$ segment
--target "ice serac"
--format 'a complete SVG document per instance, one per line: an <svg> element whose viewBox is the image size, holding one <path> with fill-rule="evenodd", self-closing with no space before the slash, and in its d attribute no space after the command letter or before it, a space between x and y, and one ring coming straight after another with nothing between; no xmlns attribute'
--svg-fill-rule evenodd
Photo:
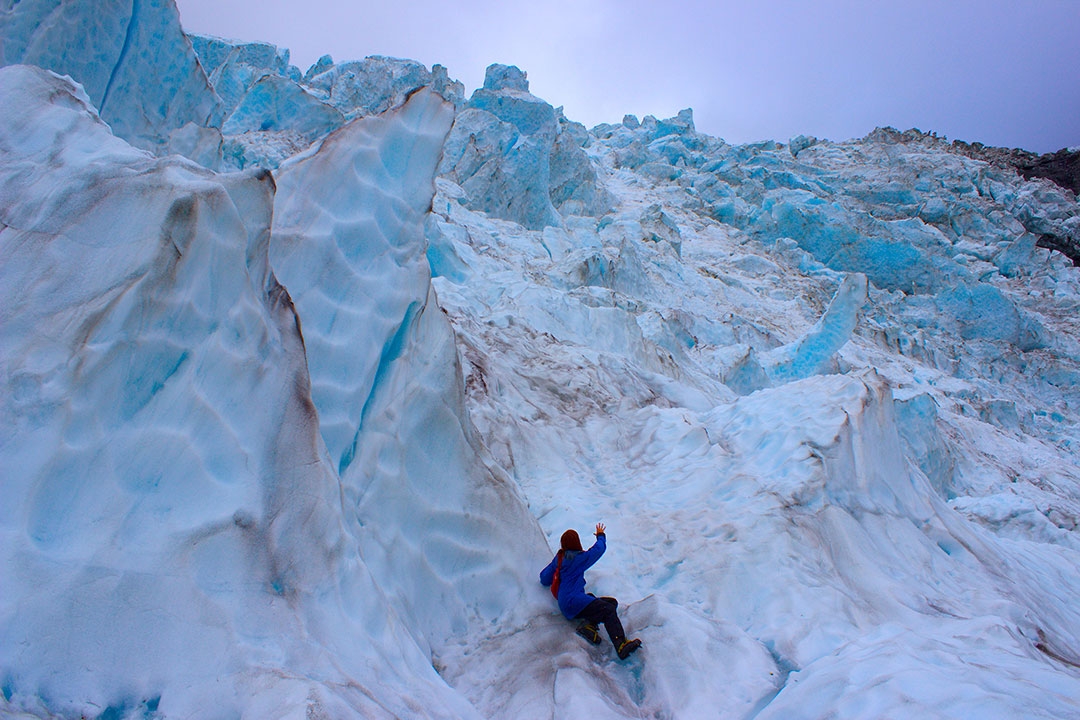
<svg viewBox="0 0 1080 720"><path fill-rule="evenodd" d="M380 367L400 352L410 321L426 303L429 283L423 228L433 191L432 176L442 140L452 121L453 109L431 93L422 90L398 111L350 123L324 140L318 150L286 165L279 171L271 257L278 279L289 288L303 321L315 402L319 409L321 433L338 470L344 471L354 459L354 443L366 402L375 386ZM365 338L367 342L353 345L355 339Z"/></svg>
<svg viewBox="0 0 1080 720"><path fill-rule="evenodd" d="M344 116L336 109L322 102L290 79L272 75L264 75L247 90L222 126L222 133L233 135L254 131L294 132L308 144L340 127L344 122Z"/></svg>
<svg viewBox="0 0 1080 720"><path fill-rule="evenodd" d="M430 71L418 61L379 56L371 56L361 60L335 65L329 56L325 56L304 75L303 84L326 102L339 110L350 120L361 116L377 114L402 104L409 95L421 87L429 87L456 107L462 105L464 90L461 83L450 79L445 67L435 64Z"/></svg>
<svg viewBox="0 0 1080 720"><path fill-rule="evenodd" d="M597 186L595 172L582 148L589 141L584 126L566 121L551 105L529 93L525 73L513 66L495 64L488 67L483 88L477 89L458 117L448 138L439 174L463 187L467 207L535 229L563 224L553 201L570 214L602 214L610 201Z"/></svg>
<svg viewBox="0 0 1080 720"><path fill-rule="evenodd" d="M514 562L543 544L537 528L505 475L488 468L465 411L453 332L434 299L426 255L425 225L434 190L432 177L455 109L431 90L421 89L397 110L355 120L326 138L316 151L288 163L279 171L271 256L275 274L292 294L300 316L322 436L342 482L348 522L384 591L416 631L418 640L436 647L476 617L492 619L520 603L522 588Z"/></svg>
<svg viewBox="0 0 1080 720"><path fill-rule="evenodd" d="M769 352L762 361L764 369L775 384L797 379L802 379L826 370L834 356L849 339L857 324L859 311L867 300L867 277L859 273L846 274L824 315L807 334L794 343Z"/></svg>
<svg viewBox="0 0 1080 720"><path fill-rule="evenodd" d="M267 43L246 43L230 41L210 36L188 34L188 38L211 84L222 100L224 113L231 113L251 86L267 75L288 78L299 83L301 78L299 69L289 64L289 51Z"/></svg>
<svg viewBox="0 0 1080 720"><path fill-rule="evenodd" d="M219 124L222 114L221 101L210 85L181 26L174 0L105 0L99 3L76 3L53 0L24 0L10 5L0 17L0 60L4 64L32 64L71 76L85 87L91 101L116 134L140 148L158 149L167 141L169 132L190 122L203 126Z"/></svg>
<svg viewBox="0 0 1080 720"><path fill-rule="evenodd" d="M5 498L0 514L0 671L4 712L71 717L246 715L259 716L470 717L472 709L444 684L378 589L342 519L340 486L326 458L310 393L304 348L292 302L267 262L275 182L265 170L220 177L181 158L158 160L111 135L77 84L37 67L0 68L0 147L0 373L0 468Z"/></svg>

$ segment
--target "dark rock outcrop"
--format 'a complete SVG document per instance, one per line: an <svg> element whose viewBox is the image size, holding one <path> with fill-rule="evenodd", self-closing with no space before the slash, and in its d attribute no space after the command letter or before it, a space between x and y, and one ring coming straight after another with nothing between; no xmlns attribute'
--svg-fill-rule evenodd
<svg viewBox="0 0 1080 720"><path fill-rule="evenodd" d="M1041 155L1021 149L1011 149L985 146L980 143L968 143L961 141L953 141L952 146L955 151L966 156L1000 165L1007 165L1014 168L1027 179L1046 178L1080 196L1080 152L1074 150L1062 149L1054 153L1046 153Z"/></svg>

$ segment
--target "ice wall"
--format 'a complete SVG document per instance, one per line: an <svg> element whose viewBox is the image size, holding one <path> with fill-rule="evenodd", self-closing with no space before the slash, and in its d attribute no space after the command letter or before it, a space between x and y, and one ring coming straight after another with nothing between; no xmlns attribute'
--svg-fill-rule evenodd
<svg viewBox="0 0 1080 720"><path fill-rule="evenodd" d="M476 90L457 117L447 142L439 173L462 187L467 206L535 229L562 224L557 206L568 215L600 215L610 206L610 200L597 182L596 174L581 147L588 143L588 134L582 125L568 121L548 103L529 93L526 75L518 67L495 64L487 68L484 86Z"/></svg>
<svg viewBox="0 0 1080 720"><path fill-rule="evenodd" d="M276 275L292 291L303 327L321 433L342 480L348 524L385 591L415 629L421 642L438 645L463 630L474 615L491 621L521 602L524 590L517 565L544 548L539 532L507 478L486 466L464 407L453 333L431 290L424 227L434 190L432 179L454 108L430 90L420 90L399 109L351 123L323 141L318 151L284 165L279 173L271 256Z"/></svg>
<svg viewBox="0 0 1080 720"><path fill-rule="evenodd" d="M179 16L172 0L108 0L92 3L58 2L54 0L24 0L0 6L0 65L31 64L67 74L83 85L92 103L117 135L141 148L157 149L166 143L170 132L190 122L200 126L221 124L222 106L180 27Z"/></svg>
<svg viewBox="0 0 1080 720"><path fill-rule="evenodd" d="M8 115L0 131L0 225L2 328L3 482L0 649L6 707L68 716L207 715L296 716L302 714L468 717L473 711L443 683L368 570L342 506L341 489L319 433L318 409L313 405L301 328L288 293L276 280L267 261L275 183L266 171L220 177L182 159L157 160L112 136L77 85L44 70L20 66L0 69L0 102Z"/></svg>

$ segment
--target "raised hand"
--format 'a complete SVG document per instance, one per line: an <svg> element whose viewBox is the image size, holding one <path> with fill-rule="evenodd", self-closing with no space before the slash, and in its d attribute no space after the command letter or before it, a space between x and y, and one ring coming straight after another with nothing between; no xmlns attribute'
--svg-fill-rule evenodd
<svg viewBox="0 0 1080 720"><path fill-rule="evenodd" d="M605 534L605 525L602 523L597 523L595 533L593 533L597 536Z"/></svg>

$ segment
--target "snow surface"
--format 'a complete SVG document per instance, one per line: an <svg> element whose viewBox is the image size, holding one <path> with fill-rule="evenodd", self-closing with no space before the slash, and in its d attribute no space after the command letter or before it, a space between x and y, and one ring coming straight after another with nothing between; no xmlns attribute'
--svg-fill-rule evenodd
<svg viewBox="0 0 1080 720"><path fill-rule="evenodd" d="M691 111L586 129L531 93L523 71L497 64L468 102L444 69L385 57L337 65L327 56L302 76L274 46L183 36L170 1L82 6L25 0L0 4L3 62L34 60L75 78L21 65L0 68L0 483L0 713L14 717L968 718L1080 717L1079 477L1080 270L1039 240L1080 235L1080 207L1070 191L956 154L939 138L884 129L845 144L805 137L738 147L695 132ZM579 639L536 579L567 526L583 531L606 522L610 550L588 574L590 591L619 597L622 621L645 645L629 662ZM165 68L197 68L154 117L106 99L98 57L147 59L117 75L115 98L133 98Z"/></svg>

